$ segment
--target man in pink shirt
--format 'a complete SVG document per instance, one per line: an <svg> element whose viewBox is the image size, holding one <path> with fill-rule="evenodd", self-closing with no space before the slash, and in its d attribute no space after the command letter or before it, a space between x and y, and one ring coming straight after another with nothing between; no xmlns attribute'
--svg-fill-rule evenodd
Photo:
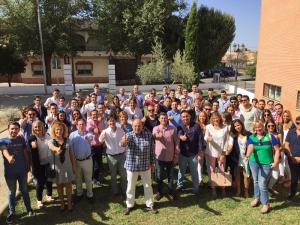
<svg viewBox="0 0 300 225"><path fill-rule="evenodd" d="M179 148L179 140L177 134L177 130L172 126L168 125L168 117L166 113L161 113L159 117L160 125L153 127L153 135L155 139L155 146L156 168L156 172L158 189L155 198L158 202L162 198L163 182L163 174L165 169L167 174L168 180L168 186L169 194L170 198L174 200L175 196L173 185L173 171L174 165L176 165L178 161L178 156L180 151Z"/></svg>
<svg viewBox="0 0 300 225"><path fill-rule="evenodd" d="M103 146L99 141L99 137L101 133L104 128L101 122L98 121L98 116L99 118L98 112L95 108L92 112L91 110L90 118L87 121L87 131L93 133L93 137L91 149L92 150L93 168L93 174L92 179L93 177L93 183L97 185L100 185L100 181L99 174L103 168L103 162L102 158L103 152Z"/></svg>

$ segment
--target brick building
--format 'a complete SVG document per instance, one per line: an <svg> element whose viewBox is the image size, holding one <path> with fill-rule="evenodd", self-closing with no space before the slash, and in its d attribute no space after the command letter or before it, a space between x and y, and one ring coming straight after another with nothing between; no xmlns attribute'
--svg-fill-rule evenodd
<svg viewBox="0 0 300 225"><path fill-rule="evenodd" d="M261 0L261 11L260 28L258 52L256 81L255 88L255 95L259 98L272 99L283 104L285 109L290 109L294 118L300 115L300 0L294 0L284 1L280 0Z"/></svg>

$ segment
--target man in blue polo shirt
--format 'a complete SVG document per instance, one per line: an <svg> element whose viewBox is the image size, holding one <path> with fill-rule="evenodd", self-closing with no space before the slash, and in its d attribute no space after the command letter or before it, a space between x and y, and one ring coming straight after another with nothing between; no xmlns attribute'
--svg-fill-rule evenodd
<svg viewBox="0 0 300 225"><path fill-rule="evenodd" d="M167 112L169 123L169 125L174 126L172 127L178 128L180 126L181 122L180 112L177 107L178 107L178 105L176 101L173 101L171 105L171 110Z"/></svg>
<svg viewBox="0 0 300 225"><path fill-rule="evenodd" d="M299 115L296 119L295 124L296 124L296 128L290 129L285 140L285 147L287 151L287 153L289 157L288 162L289 160L289 165L291 172L291 182L290 193L288 197L288 201L293 201L297 192L297 186L300 175L300 117Z"/></svg>
<svg viewBox="0 0 300 225"><path fill-rule="evenodd" d="M87 198L92 201L93 197L92 182L93 164L91 154L91 142L94 136L86 131L86 124L84 119L80 119L77 123L77 130L71 133L69 139L70 137L71 148L73 152L76 159L76 163L77 167L76 172L76 188L78 201L82 197L83 193L82 184L82 177L83 175L86 185L87 193Z"/></svg>

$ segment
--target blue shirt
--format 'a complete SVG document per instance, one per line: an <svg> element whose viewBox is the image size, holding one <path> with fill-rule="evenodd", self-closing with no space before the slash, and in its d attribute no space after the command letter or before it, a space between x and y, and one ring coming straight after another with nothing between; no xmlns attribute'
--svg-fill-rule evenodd
<svg viewBox="0 0 300 225"><path fill-rule="evenodd" d="M79 134L77 130L71 133L69 138L72 151L74 152L75 158L81 160L86 158L90 156L91 154L91 141L85 140L85 136L88 135L92 135L91 133L85 132L81 134Z"/></svg>
<svg viewBox="0 0 300 225"><path fill-rule="evenodd" d="M105 93L101 91L100 90L97 94L97 98L96 102L97 100L97 104L103 103L105 98Z"/></svg>
<svg viewBox="0 0 300 225"><path fill-rule="evenodd" d="M144 108L144 97L142 93L139 93L135 95L136 101L137 101L137 105L143 112Z"/></svg>
<svg viewBox="0 0 300 225"><path fill-rule="evenodd" d="M225 112L226 108L230 105L230 103L229 99L222 100L221 97L219 100L218 98L219 106L219 112L221 113Z"/></svg>
<svg viewBox="0 0 300 225"><path fill-rule="evenodd" d="M174 126L172 127L178 128L181 124L181 118L180 111L173 112L175 111L171 110L167 112L168 117L169 116L172 116L173 118L173 119L169 121L169 125Z"/></svg>
<svg viewBox="0 0 300 225"><path fill-rule="evenodd" d="M289 143L289 147L291 151L293 157L300 157L300 135L297 135L296 128L294 128L289 130L285 140L285 142L287 142Z"/></svg>
<svg viewBox="0 0 300 225"><path fill-rule="evenodd" d="M26 149L27 151L26 143L23 137L17 136L19 137L13 138L6 138L0 139L0 148L2 152L5 149L7 149L10 155L14 155L15 162L13 164L9 164L8 160L3 156L4 160L4 172L6 176L21 174L27 173L26 166L25 156L23 155L27 154Z"/></svg>

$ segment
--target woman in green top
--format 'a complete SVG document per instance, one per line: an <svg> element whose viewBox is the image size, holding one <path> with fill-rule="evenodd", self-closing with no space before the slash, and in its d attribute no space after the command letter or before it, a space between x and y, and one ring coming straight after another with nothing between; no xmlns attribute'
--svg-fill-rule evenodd
<svg viewBox="0 0 300 225"><path fill-rule="evenodd" d="M269 204L269 195L267 186L267 182L269 177L271 173L272 168L276 168L278 166L279 162L280 151L278 142L276 138L272 134L265 132L264 128L264 124L260 121L254 123L254 133L249 137L248 142L247 154L245 158L247 161L249 158L249 165L252 173L254 184L254 193L255 199L251 202L251 206L254 207L258 206L260 201L263 206L260 213L267 213L270 207ZM273 156L273 148L274 150L274 159Z"/></svg>

